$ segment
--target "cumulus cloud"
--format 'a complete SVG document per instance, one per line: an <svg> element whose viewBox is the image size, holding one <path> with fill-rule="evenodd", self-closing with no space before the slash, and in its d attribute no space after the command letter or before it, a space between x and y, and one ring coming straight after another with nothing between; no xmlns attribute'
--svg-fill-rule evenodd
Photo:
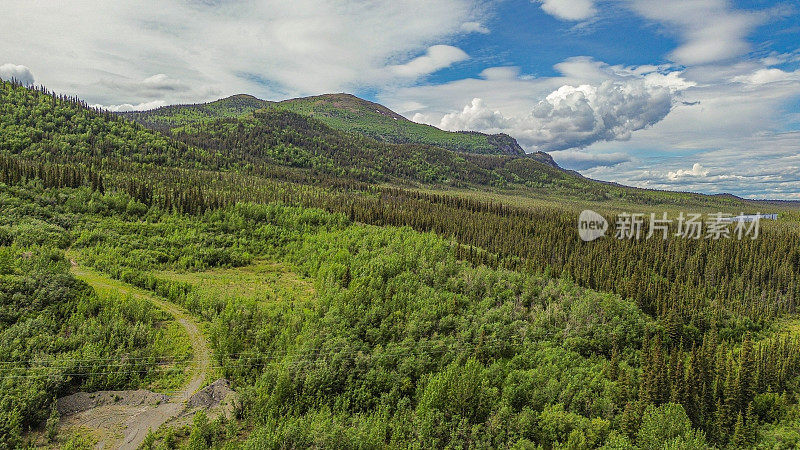
<svg viewBox="0 0 800 450"><path fill-rule="evenodd" d="M465 22L460 26L461 31L466 33L470 33L489 34L490 30L485 26L479 22Z"/></svg>
<svg viewBox="0 0 800 450"><path fill-rule="evenodd" d="M550 94L535 106L520 137L539 150L559 150L586 146L598 141L628 140L632 132L640 130L661 120L668 114L672 106L672 98L668 89L660 87L648 87L641 79L630 81L606 81L599 85L563 86Z"/></svg>
<svg viewBox="0 0 800 450"><path fill-rule="evenodd" d="M627 162L631 161L631 157L624 153L619 152L611 153L601 153L597 154L585 151L575 150L562 150L550 152L550 154L559 165L564 168L581 171L598 167L612 167Z"/></svg>
<svg viewBox="0 0 800 450"><path fill-rule="evenodd" d="M449 130L478 130L488 132L505 132L515 137L530 150L551 151L585 147L599 141L616 141L629 139L632 133L654 124L663 119L672 110L673 96L667 87L647 84L643 79L603 81L598 85L565 85L552 92L536 104L526 116L506 117L500 111L489 108L481 98L475 98L459 112L450 113L443 116L437 126Z"/></svg>
<svg viewBox="0 0 800 450"><path fill-rule="evenodd" d="M649 188L714 193L727 192L749 198L795 198L800 189L800 132L783 132L778 130L797 129L792 124L792 110L786 110L787 100L800 97L800 81L794 72L772 70L764 64L781 64L788 59L782 56L738 61L731 64L721 64L686 69L681 77L697 81L696 85L681 92L680 101L664 119L651 127L634 133L629 142L598 142L589 149L593 152L621 151L632 155L632 161L612 167L596 167L581 172L589 177ZM695 170L694 163L702 165ZM701 176L706 169L709 174Z"/></svg>
<svg viewBox="0 0 800 450"><path fill-rule="evenodd" d="M0 65L0 79L9 81L13 79L25 85L33 85L35 81L33 74L29 68L25 66L8 63Z"/></svg>
<svg viewBox="0 0 800 450"><path fill-rule="evenodd" d="M533 0L540 3L543 11L561 20L572 21L582 21L593 17L596 13L596 9L593 0Z"/></svg>
<svg viewBox="0 0 800 450"><path fill-rule="evenodd" d="M479 98L474 98L471 103L465 106L461 112L446 114L440 121L439 127L448 130L473 130L494 131L507 129L513 125L511 120L507 119L498 111L489 109L485 104L483 100Z"/></svg>
<svg viewBox="0 0 800 450"><path fill-rule="evenodd" d="M469 57L464 51L456 47L445 45L436 45L429 48L425 55L416 58L404 64L391 66L389 68L390 71L402 77L416 78L421 76L430 74L436 71L450 66L458 62L468 59Z"/></svg>
<svg viewBox="0 0 800 450"><path fill-rule="evenodd" d="M688 170L680 169L676 171L672 171L668 172L667 178L671 180L676 180L681 178L690 177L704 177L709 174L709 170L705 168L699 163L695 163L692 168Z"/></svg>

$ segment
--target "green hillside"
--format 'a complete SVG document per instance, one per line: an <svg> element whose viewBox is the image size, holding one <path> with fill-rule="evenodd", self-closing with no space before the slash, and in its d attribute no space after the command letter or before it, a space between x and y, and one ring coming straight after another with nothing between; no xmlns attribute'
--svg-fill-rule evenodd
<svg viewBox="0 0 800 450"><path fill-rule="evenodd" d="M182 367L190 353L173 322L142 299L105 297L70 275L72 266L84 265L186 310L206 334L214 368L242 397L230 419L209 421L200 416L176 430L163 428L148 437L146 447L227 448L797 448L800 411L800 304L799 214L796 206L749 202L733 197L642 190L592 181L526 157L468 154L420 144L393 144L332 128L319 119L277 107L187 121L165 133L47 92L0 83L0 355L0 447L27 447L31 431L58 430L53 398L87 389L171 389L181 382ZM581 241L576 232L576 213L588 204L613 222L618 211L727 211L780 209L781 219L764 225L758 239L673 239ZM55 432L48 446L76 447Z"/></svg>
<svg viewBox="0 0 800 450"><path fill-rule="evenodd" d="M184 105L171 105L147 111L119 113L121 116L150 128L165 131L175 127L211 120L230 117L240 117L253 111L264 107L270 103L252 96L244 94L240 94L207 103Z"/></svg>
<svg viewBox="0 0 800 450"><path fill-rule="evenodd" d="M335 130L314 118L283 110L259 110L243 113L248 108L230 99L214 106L206 105L199 109L176 108L175 122L194 122L174 129L167 136L159 132L160 124L152 130L114 114L92 110L81 103L43 92L3 83L0 92L0 134L0 150L28 158L63 161L92 159L121 161L189 168L220 169L239 169L261 174L282 167L369 182L407 182L464 186L561 186L567 190L586 183L583 179L529 158L464 154L431 146L390 144L359 135ZM218 115L245 114L237 118L210 119L212 113ZM159 115L141 121L165 123ZM241 98L245 105L254 99Z"/></svg>
<svg viewBox="0 0 800 450"><path fill-rule="evenodd" d="M280 102L269 102L246 95L238 95L204 104L166 106L149 111L120 113L121 116L150 128L164 131L183 126L221 118L243 117L260 108L278 109L316 118L336 130L360 134L384 142L402 144L422 144L467 153L521 156L525 152L512 137L503 134L491 135L475 132L449 132L427 125L415 123L381 105L361 99L349 94L328 94L319 96L293 99ZM529 156L534 159L555 166L549 155L539 152Z"/></svg>
<svg viewBox="0 0 800 450"><path fill-rule="evenodd" d="M366 137L358 133L339 131L328 126L313 116L303 115L281 109L255 111L246 117L205 122L174 129L171 134L176 139L197 148L207 149L210 153L231 156L237 161L246 162L256 165L266 163L317 171L337 176L344 176L367 182L409 182L453 186L551 186L571 189L576 185L588 184L586 180L530 158L494 155L478 155L450 151L437 146L410 144L392 144Z"/></svg>
<svg viewBox="0 0 800 450"><path fill-rule="evenodd" d="M37 161L74 162L92 165L105 161L109 165L128 163L192 169L219 170L236 170L255 175L279 176L302 180L320 176L364 182L397 183L422 187L470 189L483 195L498 192L520 195L522 199L547 198L559 204L588 201L597 202L612 202L616 205L693 205L705 207L749 209L749 203L737 198L645 190L592 181L571 172L561 170L531 158L494 155L477 155L448 151L435 146L392 144L332 129L317 119L282 110L258 110L235 117L202 120L175 128L167 135L124 119L120 115L94 110L81 101L5 83L0 84L0 151ZM223 111L245 111L229 105Z"/></svg>
<svg viewBox="0 0 800 450"><path fill-rule="evenodd" d="M452 150L470 153L487 154L524 155L524 151L512 137L505 135L490 135L474 132L452 132L444 131L432 126L413 122L381 105L361 99L349 94L328 94L324 95L286 100L268 105L268 108L283 109L315 117L335 129L359 133L383 141L395 143L409 143L433 145Z"/></svg>

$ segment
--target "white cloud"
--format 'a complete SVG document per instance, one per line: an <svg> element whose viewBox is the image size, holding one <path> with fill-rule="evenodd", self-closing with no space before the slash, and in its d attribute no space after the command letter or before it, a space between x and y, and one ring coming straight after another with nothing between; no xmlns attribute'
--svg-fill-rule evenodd
<svg viewBox="0 0 800 450"><path fill-rule="evenodd" d="M490 80L512 80L519 76L519 68L511 66L503 66L499 67L492 67L484 69L480 74L483 79Z"/></svg>
<svg viewBox="0 0 800 450"><path fill-rule="evenodd" d="M709 170L705 168L699 163L695 163L692 168L688 170L680 169L676 171L672 172L673 171L668 172L667 177L671 180L676 180L681 178L690 177L704 177L709 174Z"/></svg>
<svg viewBox="0 0 800 450"><path fill-rule="evenodd" d="M596 9L593 0L533 0L541 4L542 10L551 15L561 20L572 21L582 21L593 17L596 13Z"/></svg>
<svg viewBox="0 0 800 450"><path fill-rule="evenodd" d="M465 106L461 112L448 114L443 117L440 122L439 127L443 129L456 131L463 130L482 130L490 132L504 130L510 127L513 124L498 111L487 108L482 99L478 98L474 98L471 103Z"/></svg>
<svg viewBox="0 0 800 450"><path fill-rule="evenodd" d="M616 141L629 139L632 133L658 122L670 112L673 104L673 95L669 88L653 83L647 84L643 78L630 78L605 81L597 85L583 84L577 86L564 85L551 92L538 102L524 115L505 115L498 110L489 108L484 100L476 97L460 111L445 114L436 125L447 130L475 130L493 133L504 132L516 137L522 145L533 151L550 151L584 147L599 141ZM431 117L421 114L413 116L415 120L430 122Z"/></svg>
<svg viewBox="0 0 800 450"><path fill-rule="evenodd" d="M456 47L445 45L436 45L429 48L425 55L416 58L404 64L391 66L388 68L391 72L401 77L416 78L427 75L439 70L450 66L458 62L468 59L469 57L464 51Z"/></svg>
<svg viewBox="0 0 800 450"><path fill-rule="evenodd" d="M56 91L78 95L93 103L111 104L148 102L158 99L171 103L197 102L243 92L270 99L408 84L415 82L414 73L426 74L422 67L411 66L401 75L386 68L403 65L439 44L447 44L463 32L464 23L483 23L488 8L481 0L378 0L370 3L357 0L263 0L256 2L244 0L221 1L144 0L133 3L89 0L76 0L68 2L10 2L0 15L0 56L36 68L37 81ZM141 81L158 74L180 81L184 89L165 89L156 78L150 87ZM65 32L65 23L81 23ZM461 55L449 52L450 60Z"/></svg>
<svg viewBox="0 0 800 450"><path fill-rule="evenodd" d="M381 101L426 123L440 126L458 122L458 129L470 124L489 132L503 131L518 139L527 151L547 148L564 167L579 170L588 177L649 188L706 192L729 192L752 198L797 198L800 190L800 132L789 132L800 119L795 111L785 109L800 96L800 76L782 65L798 60L796 52L749 58L677 69L666 66L612 66L586 57L570 58L555 66L560 76L534 78L513 67L488 68L479 77L454 81L436 86L407 87L382 94ZM622 104L620 117L631 116L636 120L621 122L621 129L592 118L589 109L576 106L589 100L585 93L557 120L558 114L545 114L545 119L530 118L534 106L541 103L545 111L559 110L547 97L566 85L573 92L585 84L596 89L606 81L636 87L643 94L631 96L632 103L603 99L606 106L598 110L616 111L609 105ZM579 143L582 134L595 140L584 149L555 150L567 143ZM663 118L658 114L662 89L669 92L672 106ZM709 173L705 176L686 176L696 163ZM629 161L616 161L607 155L628 155ZM543 132L550 132L554 138L549 141L536 137ZM596 155L608 159L595 164L592 160ZM605 140L605 136L627 138L631 140ZM652 107L636 108L637 102ZM477 104L472 100L476 97L483 100ZM448 123L441 120L448 115Z"/></svg>
<svg viewBox="0 0 800 450"><path fill-rule="evenodd" d="M800 132L788 132L771 135L761 134L739 140L732 140L721 148L698 153L692 152L683 157L672 156L663 158L636 160L613 167L595 167L582 172L587 176L648 188L713 193L731 193L748 198L798 199L800 191L800 155L796 152L800 144ZM696 161L690 169L686 169L686 162L692 160Z"/></svg>
<svg viewBox="0 0 800 450"><path fill-rule="evenodd" d="M585 151L575 150L562 150L558 151L548 152L560 166L567 169L577 170L581 171L598 167L612 167L630 161L631 157L624 153L619 152L611 153L599 153L597 154Z"/></svg>
<svg viewBox="0 0 800 450"><path fill-rule="evenodd" d="M732 81L757 85L779 82L792 81L800 81L800 70L792 72L788 72L775 68L763 68L747 75L740 75L732 78Z"/></svg>
<svg viewBox="0 0 800 450"><path fill-rule="evenodd" d="M104 78L98 81L99 85L129 97L145 99L160 99L166 96L174 96L193 92L192 88L187 84L172 78L163 73L153 75L139 80L135 80L120 76Z"/></svg>
<svg viewBox="0 0 800 450"><path fill-rule="evenodd" d="M180 82L175 80L171 80L167 75L163 74L157 74L150 77L146 78L142 81L142 85L149 88L161 90L175 90L183 88L183 86Z"/></svg>
<svg viewBox="0 0 800 450"><path fill-rule="evenodd" d="M795 59L793 54L692 67L678 70L665 66L610 66L589 58L571 58L557 65L560 76L535 78L521 73L514 67L487 68L478 78L458 80L436 86L409 87L383 94L381 101L426 123L460 129L469 128L490 132L503 131L518 139L527 150L547 149L563 167L579 170L588 177L648 188L716 193L729 192L749 198L797 198L800 191L800 132L781 132L798 114L785 110L787 102L800 97L800 78L797 73L769 66ZM613 86L625 86L637 93L624 101L611 90L590 102L591 92L610 80ZM601 111L613 111L614 117L634 119L607 122L596 119L605 115ZM584 136L587 148L559 150L569 143L579 144ZM537 119L531 112L536 104L547 113ZM559 106L563 94L575 95L576 99ZM568 91L546 99L565 85ZM552 140L542 139L536 134L551 133ZM669 111L663 97L668 94L671 99ZM593 88L581 93L584 85Z"/></svg>
<svg viewBox="0 0 800 450"><path fill-rule="evenodd" d="M629 139L634 131L640 130L661 120L669 113L672 107L672 97L668 89L661 87L649 87L641 80L629 81L606 81L597 86L589 85L572 86L566 85L551 93L534 107L531 115L521 122L520 139L535 149L545 151L584 147L598 141L616 141Z"/></svg>
<svg viewBox="0 0 800 450"><path fill-rule="evenodd" d="M22 65L18 65L8 63L0 65L0 79L10 81L13 79L25 85L33 85L35 81L34 77L31 71L28 67Z"/></svg>
<svg viewBox="0 0 800 450"><path fill-rule="evenodd" d="M146 102L140 103L135 105L131 104L107 105L102 105L98 104L92 105L92 107L99 108L114 112L119 112L142 111L154 109L167 105L163 100L154 100L156 101Z"/></svg>
<svg viewBox="0 0 800 450"><path fill-rule="evenodd" d="M627 0L632 9L643 17L664 24L670 32L677 33L683 43L670 54L671 59L681 64L690 65L711 63L726 60L740 55L748 51L750 47L745 38L754 28L765 21L767 17L766 13L737 11L731 9L728 0L685 0L675 1L649 0Z"/></svg>
<svg viewBox="0 0 800 450"><path fill-rule="evenodd" d="M694 75L716 82L693 87L682 93L689 106L679 105L663 120L650 128L636 133L628 143L598 143L587 149L594 152L619 151L633 155L632 161L611 168L597 167L581 172L586 176L642 187L712 193L728 192L750 198L795 198L800 189L800 132L780 132L776 130L789 120L783 109L785 102L800 95L800 81L788 81L754 84L729 81L731 72L746 75L756 73L751 64L743 64L738 68L719 68L720 75L706 70ZM694 163L701 164L695 171Z"/></svg>
<svg viewBox="0 0 800 450"><path fill-rule="evenodd" d="M489 34L490 30L485 26L479 22L465 22L460 26L461 31L466 33L470 33Z"/></svg>

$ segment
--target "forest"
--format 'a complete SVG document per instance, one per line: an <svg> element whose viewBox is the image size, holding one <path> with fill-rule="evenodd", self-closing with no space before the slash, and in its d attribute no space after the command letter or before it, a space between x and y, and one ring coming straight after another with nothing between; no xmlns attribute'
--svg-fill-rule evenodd
<svg viewBox="0 0 800 450"><path fill-rule="evenodd" d="M754 240L669 240L581 242L575 230L576 213L587 203L612 217L621 208L725 210L734 213L764 206L739 199L642 190L594 182L529 158L461 153L434 146L393 144L333 128L301 114L272 109L217 117L165 130L151 129L46 91L3 82L0 98L0 341L3 416L0 443L10 447L30 444L30 433L58 421L53 400L71 392L144 387L164 391L182 382L181 364L191 353L169 317L149 303L133 298L104 296L70 274L70 254L80 255L80 263L183 307L205 325L216 369L242 396L233 418L189 424L178 437L165 428L153 434L148 446L200 448L379 448L796 448L800 443L800 338L797 311L800 259L796 210L788 208ZM264 266L281 266L294 288L247 290L247 273ZM196 280L222 272L240 289L226 296Z"/></svg>

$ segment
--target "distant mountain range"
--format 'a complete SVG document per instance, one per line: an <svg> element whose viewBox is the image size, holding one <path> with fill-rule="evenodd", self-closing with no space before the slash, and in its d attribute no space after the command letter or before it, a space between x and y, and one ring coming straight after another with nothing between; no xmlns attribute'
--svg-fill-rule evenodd
<svg viewBox="0 0 800 450"><path fill-rule="evenodd" d="M145 112L113 113L93 108L79 99L56 95L41 88L33 89L0 81L0 154L22 159L32 173L51 169L38 168L40 163L88 168L101 167L106 176L128 180L130 175L158 167L195 171L235 173L239 176L263 177L301 183L362 183L433 189L467 189L492 193L510 193L539 198L546 196L558 202L621 200L643 204L741 205L742 199L640 189L587 179L573 171L561 169L546 153L524 155L515 140L505 135L449 132L410 121L384 107L343 93L274 102L264 101L248 95L238 95L205 104L168 106Z"/></svg>
<svg viewBox="0 0 800 450"><path fill-rule="evenodd" d="M556 168L559 167L547 153L538 152L527 155L514 138L505 134L488 134L471 131L451 132L411 121L382 105L362 99L350 94L341 93L299 98L275 102L264 100L245 94L236 95L208 103L167 106L148 111L119 113L124 117L150 128L165 131L200 122L223 118L242 117L260 109L289 111L314 118L336 130L360 134L384 142L399 144L418 144L434 146L449 150L467 153L518 156L526 156Z"/></svg>

